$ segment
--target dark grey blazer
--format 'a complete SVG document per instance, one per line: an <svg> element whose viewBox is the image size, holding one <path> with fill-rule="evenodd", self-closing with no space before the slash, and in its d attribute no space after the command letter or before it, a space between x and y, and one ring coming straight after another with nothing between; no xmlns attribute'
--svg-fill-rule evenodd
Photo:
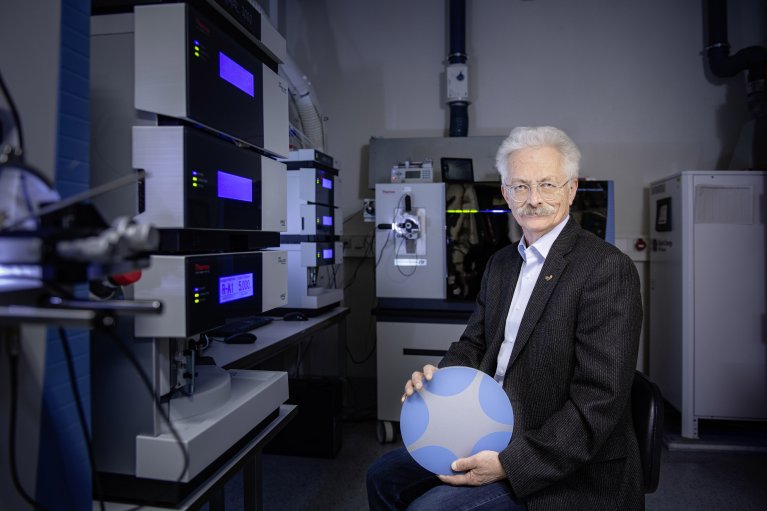
<svg viewBox="0 0 767 511"><path fill-rule="evenodd" d="M581 228L571 217L547 257L524 314L503 385L511 400L515 416L514 432L509 446L500 453L500 459L515 495L526 502L529 510L635 510L644 508L640 463L629 403L632 380L637 358L642 312L638 274L632 261L616 248ZM452 345L439 366L463 365L477 368L492 376L495 372L507 315L522 262L514 243L496 252L488 262L474 311L460 340Z"/></svg>

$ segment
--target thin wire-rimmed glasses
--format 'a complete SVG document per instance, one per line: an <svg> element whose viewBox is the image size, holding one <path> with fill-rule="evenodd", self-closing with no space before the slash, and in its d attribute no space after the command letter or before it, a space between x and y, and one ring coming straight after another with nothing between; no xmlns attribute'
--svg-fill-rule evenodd
<svg viewBox="0 0 767 511"><path fill-rule="evenodd" d="M555 199L561 188L568 184L571 180L569 179L559 185L550 181L535 182L531 184L523 183L517 183L509 185L503 184L501 185L515 202L525 202L531 194L531 187L535 187L538 194L542 199L546 201Z"/></svg>

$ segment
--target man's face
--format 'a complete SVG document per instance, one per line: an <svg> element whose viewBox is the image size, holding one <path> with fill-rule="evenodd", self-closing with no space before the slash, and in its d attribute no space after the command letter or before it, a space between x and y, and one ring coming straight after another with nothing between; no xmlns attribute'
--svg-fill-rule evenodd
<svg viewBox="0 0 767 511"><path fill-rule="evenodd" d="M556 149L544 146L522 149L513 153L507 160L508 175L505 180L506 185L527 184L531 192L520 200L515 200L507 188L502 186L504 198L512 211L515 219L522 229L528 246L550 231L567 216L577 189L577 180L573 179L568 182L562 166L562 157ZM557 186L565 184L560 188L554 189L551 197L543 198L536 184L544 182L552 183Z"/></svg>

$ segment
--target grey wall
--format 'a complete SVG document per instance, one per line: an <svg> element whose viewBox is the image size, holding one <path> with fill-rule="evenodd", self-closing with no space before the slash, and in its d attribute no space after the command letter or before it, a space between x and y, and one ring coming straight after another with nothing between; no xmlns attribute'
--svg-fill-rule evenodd
<svg viewBox="0 0 767 511"><path fill-rule="evenodd" d="M60 29L61 6L59 1L46 1L42 7L39 2L30 2L23 0L2 0L0 13L0 70L22 118L27 161L53 179L55 168L57 121L56 117L59 85ZM0 105L5 105L4 98L0 97Z"/></svg>
<svg viewBox="0 0 767 511"><path fill-rule="evenodd" d="M515 125L551 124L566 130L582 149L582 175L616 181L616 234L630 249L635 237L649 238L648 183L683 169L726 169L747 114L744 74L728 80L710 76L703 53L705 44L703 0L480 0L467 2L467 49L470 71L469 135L505 135ZM279 7L279 27L286 37L290 55L311 79L323 113L328 116L326 150L340 161L346 234L368 234L372 225L361 221L362 198L374 196L368 184L368 144L370 137L429 137L446 135L449 114L444 104L444 61L448 51L447 0L389 0L385 1L329 0L273 0ZM767 3L760 0L729 0L729 37L733 52L745 46L767 43ZM364 354L372 344L368 305L373 303L372 261L364 262L353 285L346 291L347 303L353 305L350 326L351 349ZM646 275L646 252L632 253L644 282ZM350 373L372 374L376 367L370 362L350 368ZM349 278L358 259L347 259L345 275Z"/></svg>
<svg viewBox="0 0 767 511"><path fill-rule="evenodd" d="M725 168L746 114L744 76L723 80L710 78L702 53L705 43L701 0L527 0L484 0L467 2L467 47L470 69L470 135L504 135L515 125L553 124L567 131L583 150L583 175L617 181L617 235L629 237L646 233L648 216L644 190L649 182L682 169ZM443 103L443 62L447 53L446 0L390 0L383 2L348 0L286 0L282 15L290 54L312 81L328 122L328 151L341 160L344 183L343 205L346 217L361 208L361 197L372 196L367 188L366 147L369 137L444 136L447 125L447 111ZM765 19L767 5L759 0L729 0L730 42L733 49L767 42Z"/></svg>

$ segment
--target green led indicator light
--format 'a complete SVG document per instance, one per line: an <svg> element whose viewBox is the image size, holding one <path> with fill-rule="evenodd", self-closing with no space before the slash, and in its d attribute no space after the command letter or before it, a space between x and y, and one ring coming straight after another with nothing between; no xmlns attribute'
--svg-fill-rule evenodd
<svg viewBox="0 0 767 511"><path fill-rule="evenodd" d="M198 304L200 301L199 299L195 299L194 303Z"/></svg>
<svg viewBox="0 0 767 511"><path fill-rule="evenodd" d="M192 184L193 187L197 187L198 185L196 182Z"/></svg>

